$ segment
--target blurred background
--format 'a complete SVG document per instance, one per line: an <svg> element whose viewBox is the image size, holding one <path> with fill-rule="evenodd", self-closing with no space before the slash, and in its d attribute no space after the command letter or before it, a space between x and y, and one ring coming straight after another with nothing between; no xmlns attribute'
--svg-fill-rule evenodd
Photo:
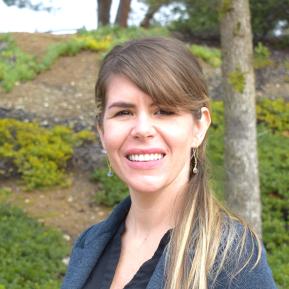
<svg viewBox="0 0 289 289"><path fill-rule="evenodd" d="M115 176L108 178L106 164L95 129L95 117L98 111L94 101L94 87L100 62L108 51L115 45L131 39L147 36L168 36L177 38L185 42L189 50L196 56L202 67L212 102L212 124L209 130L208 152L211 174L211 186L217 198L255 226L250 217L261 206L260 223L256 228L261 233L268 255L268 260L279 288L289 289L289 152L289 0L250 1L251 29L244 45L250 54L248 63L255 75L255 86L247 104L244 94L246 84L242 70L243 54L236 55L224 45L238 37L238 25L231 37L225 29L234 26L229 14L234 12L231 6L237 1L213 0L81 0L70 1L66 0L0 0L0 289L59 289L67 265L72 244L77 236L87 227L104 219L110 212L128 193L124 184ZM257 127L257 136L249 133L248 142L257 141L257 149L259 182L251 183L250 175L243 178L243 184L227 178L225 173L231 169L223 156L228 155L224 135L234 138L226 129L225 122L229 123L232 118L240 122L244 113L254 121L249 127ZM228 55L239 59L240 66L229 72L223 67ZM230 199L226 188L229 181L241 189L235 200ZM241 98L245 100L242 112L235 103L230 116L224 107ZM245 173L241 166L235 170L240 175ZM237 17L247 18L248 14Z"/></svg>

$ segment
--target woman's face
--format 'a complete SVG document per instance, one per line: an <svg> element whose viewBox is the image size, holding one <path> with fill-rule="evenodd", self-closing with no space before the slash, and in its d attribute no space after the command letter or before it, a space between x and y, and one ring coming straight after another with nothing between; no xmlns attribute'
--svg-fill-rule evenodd
<svg viewBox="0 0 289 289"><path fill-rule="evenodd" d="M153 102L151 97L143 92L129 80L122 76L116 75L111 77L107 87L106 104L103 120L103 127L98 129L103 146L106 150L112 167L116 174L127 184L131 191L152 193L168 189L178 190L189 180L190 156L191 148L196 147L200 144L210 123L210 115L206 108L202 108L202 118L199 120L195 120L190 112L186 111L179 112L167 111L162 110Z"/></svg>

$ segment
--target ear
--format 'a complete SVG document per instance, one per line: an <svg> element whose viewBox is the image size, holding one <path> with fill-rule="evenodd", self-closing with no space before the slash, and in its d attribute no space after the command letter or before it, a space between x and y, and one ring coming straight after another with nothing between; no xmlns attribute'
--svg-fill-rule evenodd
<svg viewBox="0 0 289 289"><path fill-rule="evenodd" d="M201 118L195 120L195 126L194 135L192 143L192 147L196 148L196 147L200 146L200 145L204 139L207 131L211 123L211 118L209 110L207 107L202 107L201 110Z"/></svg>
<svg viewBox="0 0 289 289"><path fill-rule="evenodd" d="M102 145L103 149L106 149L104 143L103 129L98 123L97 125L97 131Z"/></svg>

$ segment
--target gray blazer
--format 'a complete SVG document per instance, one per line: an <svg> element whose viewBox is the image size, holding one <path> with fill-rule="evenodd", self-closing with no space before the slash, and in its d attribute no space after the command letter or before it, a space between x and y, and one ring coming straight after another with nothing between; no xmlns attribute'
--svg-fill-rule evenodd
<svg viewBox="0 0 289 289"><path fill-rule="evenodd" d="M61 289L81 289L84 285L102 252L109 241L113 236L115 232L125 217L130 207L131 202L129 197L127 198L117 206L106 220L89 228L80 235L73 247L68 267ZM215 284L212 288L209 283L209 288L220 289L228 288L235 289L276 289L272 276L271 271L267 263L265 251L263 249L262 257L259 263L253 270L244 268L231 282L228 276L230 272L223 272L219 275ZM164 287L165 260L166 250L165 250L159 261L149 282L147 289L160 289Z"/></svg>

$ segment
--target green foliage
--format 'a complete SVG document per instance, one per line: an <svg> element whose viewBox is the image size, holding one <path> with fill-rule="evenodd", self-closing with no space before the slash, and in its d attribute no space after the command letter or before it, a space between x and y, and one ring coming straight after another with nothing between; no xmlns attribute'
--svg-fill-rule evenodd
<svg viewBox="0 0 289 289"><path fill-rule="evenodd" d="M72 157L73 151L73 147L81 145L85 139L90 140L94 138L93 133L87 132L73 133L71 129L61 126L56 126L51 129L46 129L41 127L36 123L25 123L10 119L2 119L0 122L0 158L12 160L23 180L27 189L30 189L60 185L64 186L69 184L69 180L65 174L65 170L68 160Z"/></svg>
<svg viewBox="0 0 289 289"><path fill-rule="evenodd" d="M126 29L117 27L102 27L95 31L89 32L83 31L65 41L50 45L42 59L38 60L33 56L26 54L17 47L15 42L9 34L2 34L0 37L0 43L3 43L4 48L0 50L0 83L6 92L8 92L12 90L16 83L33 79L41 72L50 68L57 59L62 56L73 56L85 50L88 50L96 52L105 52L118 43L123 42L129 39L137 38L146 36L161 35L168 35L168 32L165 28L157 27L150 29L144 29L135 27L131 27Z"/></svg>
<svg viewBox="0 0 289 289"><path fill-rule="evenodd" d="M183 0L184 6L185 4L185 9L177 9L176 13L178 13L181 15L179 19L171 24L170 28L171 30L195 36L204 39L214 37L219 35L219 12L219 0L193 1L195 0Z"/></svg>
<svg viewBox="0 0 289 289"><path fill-rule="evenodd" d="M107 176L107 169L97 169L93 174L92 178L93 180L98 182L99 186L99 187L95 195L95 199L97 204L100 204L108 206L113 206L118 203L125 198L128 194L128 189L126 185L115 175L114 175L110 177Z"/></svg>
<svg viewBox="0 0 289 289"><path fill-rule="evenodd" d="M289 185L288 181L289 161L288 146L289 148L289 139L284 132L288 132L289 125L288 124L288 104L281 100L272 100L264 99L258 103L257 111L258 127L258 147L260 178L260 183L262 198L263 211L262 215L263 221L263 236L264 242L268 255L268 260L273 272L274 277L280 289L284 289L289 287L289 268L288 264L289 252ZM213 102L212 126L209 132L208 152L209 158L212 164L212 185L219 199L223 200L224 173L223 162L224 147L223 142L224 125L223 110L223 104L221 101ZM279 119L277 126L273 119Z"/></svg>
<svg viewBox="0 0 289 289"><path fill-rule="evenodd" d="M220 49L207 47L208 46L195 45L191 45L190 48L191 52L197 57L202 59L203 60L207 63L214 67L219 67L221 64L221 53Z"/></svg>
<svg viewBox="0 0 289 289"><path fill-rule="evenodd" d="M226 12L230 10L232 0L201 0L197 1L193 0L182 0L181 2L185 5L185 9L181 9L176 11L182 15L178 20L173 23L171 28L176 31L198 37L202 39L219 39L219 22ZM274 37L274 31L280 23L281 20L284 25L282 29L285 31L289 26L289 15L288 10L289 4L289 0L272 0L268 1L260 0L250 1L250 5L252 24L252 30L254 35L254 39L264 39L269 36ZM280 42L284 37L286 41L283 45L283 47L288 47L288 37L285 35L277 41Z"/></svg>
<svg viewBox="0 0 289 289"><path fill-rule="evenodd" d="M0 203L4 202L9 197L11 193L11 190L8 188L3 187L5 188L0 188Z"/></svg>
<svg viewBox="0 0 289 289"><path fill-rule="evenodd" d="M58 231L46 228L34 220L26 216L21 210L1 202L0 207L0 273L0 288L11 289L56 289L60 287L60 282L66 269L62 259L69 253L69 249L62 236Z"/></svg>
<svg viewBox="0 0 289 289"><path fill-rule="evenodd" d="M254 68L258 69L266 67L272 64L272 62L270 59L271 53L269 49L260 42L257 43L259 44L255 47L254 52Z"/></svg>
<svg viewBox="0 0 289 289"><path fill-rule="evenodd" d="M245 78L244 73L241 72L240 69L236 69L238 70L233 71L228 74L228 80L229 84L233 87L234 91L241 93L243 93L245 84Z"/></svg>
<svg viewBox="0 0 289 289"><path fill-rule="evenodd" d="M18 81L22 81L31 80L39 73L39 69L35 57L29 55L21 51L16 45L12 37L8 34L2 34L0 37L0 43L3 43L4 48L0 50L0 82L5 91L10 91Z"/></svg>
<svg viewBox="0 0 289 289"><path fill-rule="evenodd" d="M264 99L258 102L257 105L257 120L259 124L263 124L270 128L273 132L278 132L285 133L289 131L289 103L284 100L285 99L280 98L273 101L269 99Z"/></svg>

